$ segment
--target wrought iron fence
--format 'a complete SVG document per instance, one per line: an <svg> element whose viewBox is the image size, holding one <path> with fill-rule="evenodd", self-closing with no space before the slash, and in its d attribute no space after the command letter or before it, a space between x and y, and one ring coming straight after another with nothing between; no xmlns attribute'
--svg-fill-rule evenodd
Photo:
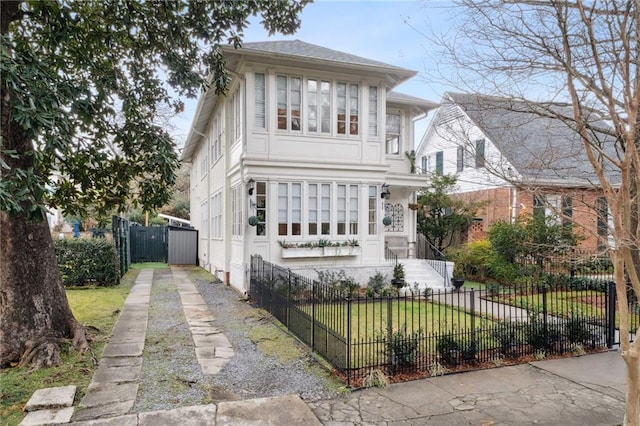
<svg viewBox="0 0 640 426"><path fill-rule="evenodd" d="M379 369L392 376L398 375L421 376L440 374L446 371L473 368L489 363L517 362L527 357L612 346L616 340L615 288L608 282L599 287L582 288L565 281L548 285L488 286L482 290L464 289L458 292L430 291L404 295L366 296L361 291L341 282L325 285L265 261L259 255L251 258L250 298L270 312L302 341L329 361L351 386L359 386L372 369ZM639 314L633 312L631 321L638 321Z"/></svg>

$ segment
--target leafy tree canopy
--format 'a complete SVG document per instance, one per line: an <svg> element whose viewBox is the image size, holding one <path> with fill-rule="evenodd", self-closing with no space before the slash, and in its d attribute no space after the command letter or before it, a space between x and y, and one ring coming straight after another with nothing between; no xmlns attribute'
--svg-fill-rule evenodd
<svg viewBox="0 0 640 426"><path fill-rule="evenodd" d="M122 208L127 199L135 199L147 211L167 203L178 161L174 143L167 131L154 122L158 109L167 106L178 112L184 108L179 96L196 97L202 89L212 85L218 93L223 93L230 79L219 46L228 43L239 48L248 17L261 14L263 26L270 32L293 33L299 26L298 14L309 0L273 1L269 0L229 1L58 0L3 2L1 10L1 58L2 138L0 146L0 210L12 215L28 213L31 218L42 219L45 205L62 207L67 214L85 216L88 205L105 212L112 206Z"/></svg>

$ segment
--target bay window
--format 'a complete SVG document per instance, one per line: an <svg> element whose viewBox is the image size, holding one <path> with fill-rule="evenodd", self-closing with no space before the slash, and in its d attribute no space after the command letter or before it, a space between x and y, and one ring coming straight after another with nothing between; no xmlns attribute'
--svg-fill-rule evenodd
<svg viewBox="0 0 640 426"><path fill-rule="evenodd" d="M277 128L282 130L301 131L301 77L291 77L279 75L277 78Z"/></svg>

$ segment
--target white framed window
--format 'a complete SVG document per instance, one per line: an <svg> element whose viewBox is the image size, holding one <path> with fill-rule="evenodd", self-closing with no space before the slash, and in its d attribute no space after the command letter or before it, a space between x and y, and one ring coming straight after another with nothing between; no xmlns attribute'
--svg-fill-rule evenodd
<svg viewBox="0 0 640 426"><path fill-rule="evenodd" d="M358 234L358 203L359 205L358 189L358 185L348 185L338 184L337 189L337 235L354 235Z"/></svg>
<svg viewBox="0 0 640 426"><path fill-rule="evenodd" d="M278 183L278 235L301 235L302 231L302 183Z"/></svg>
<svg viewBox="0 0 640 426"><path fill-rule="evenodd" d="M255 73L255 120L254 124L256 129L265 129L266 125L266 102L265 104L266 99L265 95L266 91L265 80L265 75L261 73Z"/></svg>
<svg viewBox="0 0 640 426"><path fill-rule="evenodd" d="M221 112L218 112L213 119L212 122L211 133L210 131L212 141L211 142L211 157L210 166L213 167L215 163L221 156L222 127Z"/></svg>
<svg viewBox="0 0 640 426"><path fill-rule="evenodd" d="M377 186L369 186L368 197L368 231L369 235L373 235L377 234L378 198L378 191Z"/></svg>
<svg viewBox="0 0 640 426"><path fill-rule="evenodd" d="M243 223L242 190L242 186L238 185L232 189L232 236L237 237L242 236Z"/></svg>
<svg viewBox="0 0 640 426"><path fill-rule="evenodd" d="M267 207L267 183L263 181L260 181L255 183L256 197L255 204L256 212L256 216L258 219L258 223L256 226L256 236L266 236Z"/></svg>
<svg viewBox="0 0 640 426"><path fill-rule="evenodd" d="M209 220L209 208L208 200L206 200L201 203L200 207L201 211L200 210L201 216L200 233L200 237L204 239L208 238Z"/></svg>
<svg viewBox="0 0 640 426"><path fill-rule="evenodd" d="M340 82L336 84L337 116L337 134L355 135L359 135L359 85L351 83L349 84Z"/></svg>
<svg viewBox="0 0 640 426"><path fill-rule="evenodd" d="M211 197L211 238L222 238L222 220L223 216L222 203L222 193L223 192L219 191Z"/></svg>
<svg viewBox="0 0 640 426"><path fill-rule="evenodd" d="M240 87L233 95L232 100L233 134L233 138L234 142L238 140L241 136L241 102Z"/></svg>
<svg viewBox="0 0 640 426"><path fill-rule="evenodd" d="M282 130L297 131L301 131L301 107L302 95L301 78L288 76L279 75L276 77L277 85L277 129Z"/></svg>
<svg viewBox="0 0 640 426"><path fill-rule="evenodd" d="M321 235L329 235L331 228L330 222L331 220L331 185L327 183L312 183L308 185L307 203L308 201L308 233L310 236Z"/></svg>
<svg viewBox="0 0 640 426"><path fill-rule="evenodd" d="M307 79L307 130L311 133L330 133L330 111L331 85L329 81L325 81L312 79Z"/></svg>
<svg viewBox="0 0 640 426"><path fill-rule="evenodd" d="M200 171L201 169L200 178L202 179L206 176L207 176L209 165L208 149L209 150L207 143L206 144L207 139L205 137L203 144L204 144L203 148L205 148L201 151L200 160Z"/></svg>
<svg viewBox="0 0 640 426"><path fill-rule="evenodd" d="M400 145L401 123L401 117L399 112L386 113L386 139L385 137L386 145L386 154L392 154L396 155L400 153Z"/></svg>
<svg viewBox="0 0 640 426"><path fill-rule="evenodd" d="M378 136L378 89L374 86L369 86L369 111L368 115L369 117L368 132L369 136Z"/></svg>

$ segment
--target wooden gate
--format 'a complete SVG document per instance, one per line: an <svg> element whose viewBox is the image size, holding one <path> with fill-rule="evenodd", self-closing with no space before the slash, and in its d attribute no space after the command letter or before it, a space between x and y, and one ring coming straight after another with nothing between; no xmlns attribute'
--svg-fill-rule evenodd
<svg viewBox="0 0 640 426"><path fill-rule="evenodd" d="M167 226L153 226L149 227L139 226L130 226L130 237L131 241L130 246L131 263L154 262L167 262L168 249Z"/></svg>

